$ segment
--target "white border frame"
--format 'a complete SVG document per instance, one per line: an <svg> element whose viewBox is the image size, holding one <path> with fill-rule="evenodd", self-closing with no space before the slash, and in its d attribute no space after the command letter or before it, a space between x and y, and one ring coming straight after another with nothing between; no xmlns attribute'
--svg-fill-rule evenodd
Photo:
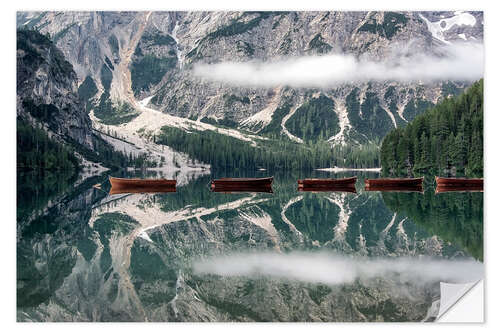
<svg viewBox="0 0 500 333"><path fill-rule="evenodd" d="M0 53L2 58L2 111L3 119L0 132L3 145L3 156L8 158L1 165L4 182L1 201L5 218L1 220L4 239L1 243L6 269L2 275L2 323L4 328L18 331L48 331L53 332L70 330L85 332L89 330L106 331L118 329L125 332L134 332L139 329L156 330L201 329L205 331L228 332L238 331L253 332L257 330L288 331L292 330L300 331L313 329L319 331L368 329L377 332L397 330L411 331L452 329L458 332L468 332L479 329L491 328L498 325L498 309L495 305L495 295L500 295L498 284L499 279L495 253L499 253L496 238L500 237L498 211L493 209L498 199L495 192L499 184L499 177L494 167L500 162L495 150L500 131L496 126L500 123L499 92L499 65L500 59L498 34L500 30L500 16L494 1L485 2L458 0L445 0L439 1L423 0L406 3L397 0L373 1L366 0L335 2L331 1L310 0L306 1L290 0L283 1L255 0L248 2L238 2L229 0L161 2L144 0L135 2L127 1L104 1L89 0L73 5L63 0L50 0L42 1L27 0L20 2L4 2L1 14L3 52ZM16 67L15 52L15 28L16 12L25 10L224 10L403 10L407 11L420 10L473 10L484 11L485 31L485 115L484 119L485 149L485 214L484 244L486 277L485 282L485 318L486 324L364 324L360 323L346 324L339 323L317 324L298 323L294 324L239 324L235 323L199 324L164 324L160 323L148 324L129 323L97 324L72 323L58 324L50 323L36 324L16 323L16 242L15 232L16 211L15 176L16 172L14 160L16 155L15 88Z"/></svg>

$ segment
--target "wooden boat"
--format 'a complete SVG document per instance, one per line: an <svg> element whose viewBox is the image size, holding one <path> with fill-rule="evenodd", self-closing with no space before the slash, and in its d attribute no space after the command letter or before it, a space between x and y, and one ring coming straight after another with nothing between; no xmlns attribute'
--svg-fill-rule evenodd
<svg viewBox="0 0 500 333"><path fill-rule="evenodd" d="M234 189L243 188L252 188L267 187L271 187L273 181L273 177L267 177L265 178L224 178L212 180L211 185L211 189L218 188Z"/></svg>
<svg viewBox="0 0 500 333"><path fill-rule="evenodd" d="M302 187L298 186L298 191L303 192L316 192L314 193L321 192L342 192L353 193L357 193L356 188L353 186L340 186L324 187L326 186L318 187Z"/></svg>
<svg viewBox="0 0 500 333"><path fill-rule="evenodd" d="M121 190L122 191L129 191L134 190L139 191L158 192L166 188L175 188L176 184L176 180L160 179L151 179L129 178L124 178L108 177L111 184L111 189L115 191ZM138 193L140 192L133 192Z"/></svg>
<svg viewBox="0 0 500 333"><path fill-rule="evenodd" d="M453 178L437 177L436 175L435 179L437 184L437 186L444 187L452 187L479 186L483 186L483 178Z"/></svg>
<svg viewBox="0 0 500 333"><path fill-rule="evenodd" d="M316 179L299 179L298 182L299 188L302 187L304 188L309 187L320 188L325 187L329 188L338 187L354 186L356 182L357 178L356 176L353 177L336 179L332 178Z"/></svg>
<svg viewBox="0 0 500 333"><path fill-rule="evenodd" d="M365 191L371 191L392 192L418 192L423 193L423 186L421 185L408 186L400 185L396 186L388 185L381 186L375 185L371 185L373 186L365 187Z"/></svg>
<svg viewBox="0 0 500 333"><path fill-rule="evenodd" d="M369 179L365 179L365 188L376 187L384 187L388 186L389 187L412 186L416 186L420 185L421 187L424 177L419 178L383 178Z"/></svg>
<svg viewBox="0 0 500 333"><path fill-rule="evenodd" d="M483 187L482 185L476 186L478 185L471 185L467 186L437 186L435 192L436 194L448 192L484 192Z"/></svg>

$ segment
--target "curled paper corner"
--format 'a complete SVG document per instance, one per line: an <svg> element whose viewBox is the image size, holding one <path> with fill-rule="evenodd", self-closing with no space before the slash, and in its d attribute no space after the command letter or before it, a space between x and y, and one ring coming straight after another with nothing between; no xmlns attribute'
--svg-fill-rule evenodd
<svg viewBox="0 0 500 333"><path fill-rule="evenodd" d="M439 307L439 311L436 318L436 322L472 322L479 323L484 322L484 283L483 278L474 282L462 284L457 284L441 282L440 287L441 295Z"/></svg>

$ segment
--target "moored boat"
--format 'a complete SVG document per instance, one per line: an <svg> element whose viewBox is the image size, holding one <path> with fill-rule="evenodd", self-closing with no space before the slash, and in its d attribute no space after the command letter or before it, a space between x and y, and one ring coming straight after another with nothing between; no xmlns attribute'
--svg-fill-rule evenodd
<svg viewBox="0 0 500 333"><path fill-rule="evenodd" d="M421 186L423 182L424 176L419 178L383 178L369 179L365 179L365 188L378 187L391 187L414 186Z"/></svg>
<svg viewBox="0 0 500 333"><path fill-rule="evenodd" d="M436 176L435 178L437 185L437 186L444 187L454 187L479 186L483 186L483 178L452 178L440 177Z"/></svg>
<svg viewBox="0 0 500 333"><path fill-rule="evenodd" d="M164 188L175 188L176 184L176 180L162 179L151 179L129 178L119 178L110 176L109 179L111 186L115 191L120 190L140 189L144 190L157 191Z"/></svg>
<svg viewBox="0 0 500 333"><path fill-rule="evenodd" d="M212 180L211 185L211 189L218 188L225 188L227 189L242 188L271 187L273 181L273 177L266 177L264 178L226 178L216 179Z"/></svg>
<svg viewBox="0 0 500 333"><path fill-rule="evenodd" d="M298 186L303 188L310 187L318 188L325 187L329 188L336 187L340 187L353 186L356 182L357 178L355 175L354 177L344 178L334 179L336 178L331 178L315 179L311 178L307 179L298 179Z"/></svg>

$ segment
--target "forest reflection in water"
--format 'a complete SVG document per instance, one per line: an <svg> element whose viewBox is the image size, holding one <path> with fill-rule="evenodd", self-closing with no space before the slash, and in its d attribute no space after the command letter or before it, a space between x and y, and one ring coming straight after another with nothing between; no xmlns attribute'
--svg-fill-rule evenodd
<svg viewBox="0 0 500 333"><path fill-rule="evenodd" d="M326 177L323 173L298 175L276 175L272 193L212 193L207 186L210 179L226 175L196 175L178 187L175 193L107 195L106 177L93 177L74 186L61 186L48 199L38 200L18 194L18 208L39 210L39 215L18 219L17 268L18 321L246 321L250 320L265 321L418 321L429 317L428 311L439 298L439 282L469 282L483 275L483 193L450 193L434 194L433 188L426 188L424 193L363 192L363 177L376 175L358 173L357 193L327 192L314 193L297 191L297 178L302 177ZM412 280L416 268L427 278ZM233 262L239 269L221 272L220 267L228 270ZM237 176L261 176L260 172ZM103 189L92 188L97 183L103 183Z"/></svg>

